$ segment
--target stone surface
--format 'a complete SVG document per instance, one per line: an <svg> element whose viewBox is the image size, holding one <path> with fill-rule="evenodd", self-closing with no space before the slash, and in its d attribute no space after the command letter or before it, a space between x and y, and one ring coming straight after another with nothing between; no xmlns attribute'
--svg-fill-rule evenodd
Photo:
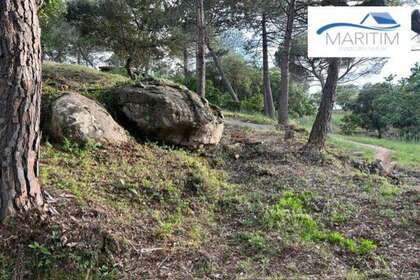
<svg viewBox="0 0 420 280"><path fill-rule="evenodd" d="M66 138L79 143L83 143L89 141L93 141L104 144L120 144L128 141L128 137L124 129L118 124L114 120L108 112L97 102L79 94L73 93L67 93L52 103L50 130L51 137L56 141L61 141Z"/></svg>
<svg viewBox="0 0 420 280"><path fill-rule="evenodd" d="M201 146L218 144L222 136L224 127L223 116L220 109L209 104L206 99L200 97L195 93L179 85L167 82L153 80L142 84L121 88L117 92L118 102L124 116L128 121L134 125L136 129L146 136L165 142L192 148L197 148Z"/></svg>

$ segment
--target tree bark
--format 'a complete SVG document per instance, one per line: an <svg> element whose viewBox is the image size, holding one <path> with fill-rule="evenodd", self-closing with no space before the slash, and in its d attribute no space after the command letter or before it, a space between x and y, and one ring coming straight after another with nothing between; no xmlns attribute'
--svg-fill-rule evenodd
<svg viewBox="0 0 420 280"><path fill-rule="evenodd" d="M39 148L41 136L40 125L41 79L41 56L40 32L37 12L39 1L33 0L1 0L0 5L0 36L1 40L0 49L0 190L0 221L9 216L43 204L42 194L38 178L38 170Z"/></svg>
<svg viewBox="0 0 420 280"><path fill-rule="evenodd" d="M286 24L285 35L283 45L281 65L281 90L280 95L278 101L278 118L279 124L286 126L289 120L288 114L289 115L288 109L289 103L289 67L290 53L291 43L293 31L294 13L295 9L295 0L290 0L287 15L287 20Z"/></svg>
<svg viewBox="0 0 420 280"><path fill-rule="evenodd" d="M312 128L308 142L306 145L306 150L311 151L321 152L325 148L325 144L328 132L328 125L330 121L335 101L339 70L339 64L340 60L337 58L331 58L329 62L327 78L323 90L320 106L314 123Z"/></svg>
<svg viewBox="0 0 420 280"><path fill-rule="evenodd" d="M204 5L203 0L197 0L197 48L196 61L197 83L197 92L200 96L205 97L206 85L206 76L205 53L205 26Z"/></svg>
<svg viewBox="0 0 420 280"><path fill-rule="evenodd" d="M84 52L82 48L80 46L78 49L78 56L80 56L81 54L81 56L85 61L88 67L89 66L93 68L95 68L95 66L91 59L89 58L89 54ZM79 60L79 57L78 58Z"/></svg>
<svg viewBox="0 0 420 280"><path fill-rule="evenodd" d="M263 81L264 103L264 111L266 115L272 118L274 117L274 104L272 94L270 79L269 67L268 54L268 46L267 25L267 21L266 14L262 14L262 36L263 58Z"/></svg>
<svg viewBox="0 0 420 280"><path fill-rule="evenodd" d="M130 57L126 60L126 64L125 67L128 75L130 79L135 80L135 74L133 73L132 66L132 58Z"/></svg>
<svg viewBox="0 0 420 280"><path fill-rule="evenodd" d="M232 98L236 103L239 103L240 102L238 97L232 86L230 82L227 78L224 72L219 59L216 53L215 53L208 40L207 41L207 47L212 58L218 71L221 76L223 82L225 86Z"/></svg>
<svg viewBox="0 0 420 280"><path fill-rule="evenodd" d="M183 65L184 79L187 79L188 78L190 73L189 74L188 63L188 49L185 47L183 50Z"/></svg>

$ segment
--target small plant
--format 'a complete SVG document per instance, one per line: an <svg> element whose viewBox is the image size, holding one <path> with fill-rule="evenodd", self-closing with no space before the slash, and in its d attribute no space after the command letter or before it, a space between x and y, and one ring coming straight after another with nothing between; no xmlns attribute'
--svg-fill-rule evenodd
<svg viewBox="0 0 420 280"><path fill-rule="evenodd" d="M41 272L45 272L49 270L51 266L54 262L54 257L51 252L49 248L36 242L34 242L28 246L31 248L33 253L34 253L36 266Z"/></svg>
<svg viewBox="0 0 420 280"><path fill-rule="evenodd" d="M331 244L336 245L352 253L366 254L376 248L373 242L365 239L357 240L346 238L339 232L333 232L325 230L321 230L317 223L305 210L305 201L308 197L303 194L296 195L292 192L285 192L283 196L278 203L267 210L264 217L264 222L267 228L281 230L290 238L296 238L296 235L300 240L322 241L326 241Z"/></svg>
<svg viewBox="0 0 420 280"><path fill-rule="evenodd" d="M175 230L181 226L182 222L182 213L178 212L169 216L165 218L163 218L161 212L155 210L154 217L157 222L157 225L155 229L155 236L159 239L164 239L162 240L169 238Z"/></svg>
<svg viewBox="0 0 420 280"><path fill-rule="evenodd" d="M364 190L368 193L378 193L382 196L386 197L388 196L392 196L397 194L401 191L400 190L399 188L389 183L387 179L379 176L374 175L368 176Z"/></svg>
<svg viewBox="0 0 420 280"><path fill-rule="evenodd" d="M67 179L69 180L61 180L57 182L57 187L61 189L65 190L71 193L81 202L83 201L83 197L88 194L90 189L88 185L84 183L80 182L77 182L72 179Z"/></svg>
<svg viewBox="0 0 420 280"><path fill-rule="evenodd" d="M118 270L116 266L115 265L110 267L106 265L102 265L102 266L98 268L98 275L99 279L104 279L102 280L109 279L115 279L117 275Z"/></svg>
<svg viewBox="0 0 420 280"><path fill-rule="evenodd" d="M358 252L361 254L366 254L375 249L376 247L376 246L373 242L373 241L365 239L361 239L358 248Z"/></svg>
<svg viewBox="0 0 420 280"><path fill-rule="evenodd" d="M125 182L125 180L121 179L120 180L113 184L113 187L116 192L127 192L133 196L134 197L138 197L140 196L138 191L136 187L132 185Z"/></svg>
<svg viewBox="0 0 420 280"><path fill-rule="evenodd" d="M62 148L64 152L76 155L80 157L84 157L87 153L89 151L96 150L99 146L99 144L93 141L86 141L85 143L81 144L74 142L67 138L64 138L62 145Z"/></svg>
<svg viewBox="0 0 420 280"><path fill-rule="evenodd" d="M365 274L359 272L357 269L353 268L348 272L346 273L345 280L364 280L368 278L364 275Z"/></svg>
<svg viewBox="0 0 420 280"><path fill-rule="evenodd" d="M0 280L7 280L12 279L12 268L8 263L5 257L0 253Z"/></svg>
<svg viewBox="0 0 420 280"><path fill-rule="evenodd" d="M267 247L267 241L265 237L259 232L253 232L251 233L243 233L238 235L239 240L243 241L249 248L256 252L259 252L263 250Z"/></svg>

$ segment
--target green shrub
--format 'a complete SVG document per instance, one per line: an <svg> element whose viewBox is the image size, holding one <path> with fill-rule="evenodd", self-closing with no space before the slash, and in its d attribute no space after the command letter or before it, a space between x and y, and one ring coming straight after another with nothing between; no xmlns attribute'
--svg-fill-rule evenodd
<svg viewBox="0 0 420 280"><path fill-rule="evenodd" d="M359 126L360 121L358 117L354 115L347 115L342 118L342 119L339 126L342 133L346 135L350 135L354 134Z"/></svg>

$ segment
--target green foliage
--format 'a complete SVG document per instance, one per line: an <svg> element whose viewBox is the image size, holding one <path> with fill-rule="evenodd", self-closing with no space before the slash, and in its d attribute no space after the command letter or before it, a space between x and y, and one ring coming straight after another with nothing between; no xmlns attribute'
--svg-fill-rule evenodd
<svg viewBox="0 0 420 280"><path fill-rule="evenodd" d="M76 155L80 157L85 157L86 153L97 148L98 148L99 144L96 143L91 141L88 141L82 144L76 143L66 138L63 140L62 147L63 151L69 153Z"/></svg>
<svg viewBox="0 0 420 280"><path fill-rule="evenodd" d="M391 84L386 82L372 85L368 84L363 87L355 103L348 105L355 117L350 117L344 120L345 121L350 122L350 125L356 125L369 130L374 130L378 132L378 136L382 137L384 131L386 130L389 123L388 115L384 112L390 111L389 105L392 105L386 101L393 97L393 88ZM357 123L353 122L357 121Z"/></svg>
<svg viewBox="0 0 420 280"><path fill-rule="evenodd" d="M138 66L147 67L153 58L159 58L163 55L161 49L167 39L169 32L162 32L168 20L166 5L160 0L135 0L131 1L115 0L86 1L81 0L70 2L67 17L70 23L75 26L82 36L89 38L94 36L96 41L94 45L110 49L130 67L136 67Z"/></svg>
<svg viewBox="0 0 420 280"><path fill-rule="evenodd" d="M351 133L356 126L369 130L376 130L380 139L383 134L393 128L398 130L398 136L407 139L416 140L420 139L420 93L419 88L420 74L420 64L418 64L412 69L412 73L410 77L402 80L397 84L392 83L393 77L388 78L384 83L368 84L363 87L358 95L357 99L348 101L344 107L347 110L351 111L352 115L343 120L343 128L346 133Z"/></svg>
<svg viewBox="0 0 420 280"><path fill-rule="evenodd" d="M227 91L216 67L211 62L208 66L208 74L207 76L211 83L207 82L210 86L207 90L206 97L214 104L228 110L241 110L251 112L261 112L263 109L262 82L260 70L255 67L248 64L246 62L242 56L235 54L229 53L221 58L222 63L222 67L225 73L227 79L231 82L232 86L241 102L239 106L235 103L227 92Z"/></svg>
<svg viewBox="0 0 420 280"><path fill-rule="evenodd" d="M372 241L364 239L357 240L353 239L345 238L341 233L327 230L322 230L317 223L305 209L305 204L310 200L311 195L307 193L303 193L297 195L292 192L286 191L278 202L267 210L264 216L264 223L268 228L273 229L282 230L288 237L293 239L297 237L298 239L306 241L326 241L331 244L336 245L352 253L362 254L366 254L376 248Z"/></svg>
<svg viewBox="0 0 420 280"><path fill-rule="evenodd" d="M208 79L206 85L206 98L213 104L230 111L239 111L247 113L259 113L263 112L264 100L262 89L261 69L253 65L248 64L241 55L229 53L222 58L223 69L227 78L231 83L240 101L239 105L233 101L231 97L226 90L217 70L213 64L208 64ZM314 114L316 110L314 102L309 96L307 91L307 87L299 83L291 83L290 88L289 108L290 114L294 117L300 117ZM271 83L274 101L277 105L278 94L280 91L280 72L275 69L271 69ZM185 85L191 90L196 91L196 79L192 75L186 78L176 75L173 79L177 82Z"/></svg>
<svg viewBox="0 0 420 280"><path fill-rule="evenodd" d="M365 239L360 239L360 243L358 249L359 253L362 254L366 254L375 249L376 247L376 246L373 242L373 241Z"/></svg>
<svg viewBox="0 0 420 280"><path fill-rule="evenodd" d="M346 135L350 135L354 134L357 130L361 122L360 118L356 115L355 114L351 114L343 117L339 125L341 132Z"/></svg>
<svg viewBox="0 0 420 280"><path fill-rule="evenodd" d="M263 96L262 94L258 94L245 99L246 100L241 101L241 105L240 106L242 111L247 112L260 112L264 105Z"/></svg>
<svg viewBox="0 0 420 280"><path fill-rule="evenodd" d="M354 103L357 98L359 94L359 88L355 85L349 84L351 85L339 85L337 86L336 99L336 104L340 106L340 107L344 109L348 106Z"/></svg>
<svg viewBox="0 0 420 280"><path fill-rule="evenodd" d="M238 234L237 238L242 242L244 242L247 248L255 252L260 252L267 248L268 244L267 245L267 240L263 233L259 232L251 232L249 233L242 233Z"/></svg>
<svg viewBox="0 0 420 280"><path fill-rule="evenodd" d="M289 83L289 113L292 118L301 118L307 116L314 115L317 109L315 99L309 95L308 88L309 88L306 82L293 79L291 79ZM281 72L277 69L273 69L270 71L271 77L271 85L274 102L276 107L278 105L278 101L281 90Z"/></svg>
<svg viewBox="0 0 420 280"><path fill-rule="evenodd" d="M4 257L2 253L0 253L0 280L7 280L12 279L12 267L8 262L5 256Z"/></svg>
<svg viewBox="0 0 420 280"><path fill-rule="evenodd" d="M375 193L380 195L383 197L388 197L393 196L397 194L401 191L401 189L389 183L387 179L383 177L373 175L369 175L367 179L363 190L369 193Z"/></svg>
<svg viewBox="0 0 420 280"><path fill-rule="evenodd" d="M289 112L292 118L300 118L306 116L310 116L315 114L317 109L314 101L309 95L304 85L297 83L290 83L289 102ZM275 92L280 92L279 90Z"/></svg>
<svg viewBox="0 0 420 280"><path fill-rule="evenodd" d="M35 262L37 266L37 268L43 272L48 271L53 263L54 263L53 257L51 252L50 249L45 246L38 243L38 242L34 242L28 246L31 248L34 254L35 258Z"/></svg>
<svg viewBox="0 0 420 280"><path fill-rule="evenodd" d="M61 0L44 0L42 5L39 11L39 17L41 25L41 27L45 27L46 25L54 23L58 18L62 16L65 11L65 1Z"/></svg>
<svg viewBox="0 0 420 280"><path fill-rule="evenodd" d="M54 231L51 236L51 244L40 244L39 242L35 241L28 245L32 255L31 265L33 266L32 271L34 279L81 279L91 275L92 279L99 279L103 280L108 279L116 279L117 267L104 263L100 264L98 256L95 252L81 251L76 250L72 252L64 251L60 243L60 237L58 232ZM60 266L65 263L70 264L73 268L72 275L65 275L65 271L60 271ZM0 271L0 280L2 275Z"/></svg>

